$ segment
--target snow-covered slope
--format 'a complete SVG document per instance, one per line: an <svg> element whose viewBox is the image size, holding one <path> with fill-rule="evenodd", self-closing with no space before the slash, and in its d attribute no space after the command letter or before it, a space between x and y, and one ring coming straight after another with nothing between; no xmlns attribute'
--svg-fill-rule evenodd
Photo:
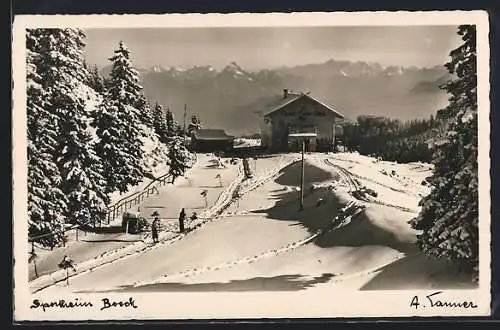
<svg viewBox="0 0 500 330"><path fill-rule="evenodd" d="M254 189L244 190L220 218L178 240L75 278L72 282L73 289L83 292L110 291L158 292L171 291L290 291L322 289L327 291L338 289L371 290L407 287L418 288L432 288L444 282L453 287L466 287L471 286L446 262L432 261L420 255L415 243L417 232L409 227L408 221L416 215L397 207L418 209L418 199L400 199L401 196L414 194L420 191L418 180L430 171L428 164L393 164L354 154L306 154L304 210L299 212L298 203L301 163L286 166ZM250 166L257 168L256 177L266 178L265 173L298 155L289 154L260 159ZM354 191L371 183L376 192L398 188L388 200L378 195L375 200L360 200L355 198ZM400 268L415 255L420 269L413 276ZM391 176L380 173L391 169ZM402 190L403 182L408 182L408 187ZM380 205L380 201L394 206ZM384 272L390 268L390 275Z"/></svg>

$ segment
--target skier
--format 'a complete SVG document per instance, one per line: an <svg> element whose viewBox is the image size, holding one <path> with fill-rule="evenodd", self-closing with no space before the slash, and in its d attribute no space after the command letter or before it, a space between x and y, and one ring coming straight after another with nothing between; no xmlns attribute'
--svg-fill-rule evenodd
<svg viewBox="0 0 500 330"><path fill-rule="evenodd" d="M158 212L154 212L153 214L154 218L151 229L152 229L152 238L154 243L158 243L159 241L158 237L159 227L159 216Z"/></svg>
<svg viewBox="0 0 500 330"><path fill-rule="evenodd" d="M184 223L186 216L185 208L182 208L182 209L179 215L179 228L181 233L185 232L184 231Z"/></svg>

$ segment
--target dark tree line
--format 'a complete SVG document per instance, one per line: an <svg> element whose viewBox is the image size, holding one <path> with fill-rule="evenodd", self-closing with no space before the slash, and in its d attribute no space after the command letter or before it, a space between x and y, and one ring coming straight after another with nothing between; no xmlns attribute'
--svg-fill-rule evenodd
<svg viewBox="0 0 500 330"><path fill-rule="evenodd" d="M369 155L392 161L405 162L421 161L430 162L432 159L432 151L429 147L429 143L434 138L443 132L446 125L445 121L439 119L435 119L433 115L428 119L416 119L408 121L403 121L386 117L368 116L359 116L355 122L347 122L342 124L342 129L341 140L346 149L352 151L358 151L362 154Z"/></svg>

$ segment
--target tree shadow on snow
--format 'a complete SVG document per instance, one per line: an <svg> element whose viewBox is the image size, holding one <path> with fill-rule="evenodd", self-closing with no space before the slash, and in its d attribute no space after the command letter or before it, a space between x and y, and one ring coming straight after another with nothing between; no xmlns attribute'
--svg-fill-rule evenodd
<svg viewBox="0 0 500 330"><path fill-rule="evenodd" d="M305 172L304 210L299 210L300 191L293 189L282 190L276 189L272 192L270 198L278 201L271 208L251 211L253 213L266 214L269 219L294 222L290 225L301 225L311 233L316 233L320 230L328 230L337 225L333 219L339 214L339 210L348 203L347 195L337 194L327 187L312 188L312 184L319 181L329 181L334 182L337 177L313 165L307 164ZM314 240L314 244L321 248L340 247L385 246L403 253L413 253L417 251L415 244L416 237L411 231L399 217L403 216L396 210L370 207L370 211L364 210L351 218L349 223L334 230L327 231ZM300 181L300 163L290 166L288 170L274 181L283 185L293 185Z"/></svg>
<svg viewBox="0 0 500 330"><path fill-rule="evenodd" d="M416 253L418 249L413 240L413 236L403 237L399 237L397 233L391 232L390 230L382 228L374 224L369 218L365 210L364 210L351 218L351 220L348 224L337 229L328 232L318 238L315 242L319 247L326 247L344 246L351 247L374 246L385 246L403 253Z"/></svg>
<svg viewBox="0 0 500 330"><path fill-rule="evenodd" d="M459 271L456 266L446 260L437 260L428 258L420 252L406 256L380 269L380 272L359 290L407 290L456 289L472 289L477 287L472 281L470 275Z"/></svg>
<svg viewBox="0 0 500 330"><path fill-rule="evenodd" d="M270 199L276 200L275 205L270 208L250 211L250 212L260 214L266 214L269 219L294 222L290 225L300 225L307 229L310 233L314 233L320 229L324 229L331 225L332 220L337 214L343 203L327 188L319 188L313 189L313 184L320 182L333 182L338 178L335 174L326 171L309 163L305 163L304 190L304 209L300 211L299 206L300 190L295 188L300 185L301 165L299 161L282 170L280 175L275 180L275 182L285 187L282 189L276 189L271 192ZM317 204L321 200L326 202Z"/></svg>
<svg viewBox="0 0 500 330"><path fill-rule="evenodd" d="M338 214L338 210L343 206L341 201L332 194L329 194L327 188L320 188L313 191L308 191L304 193L304 209L299 211L299 202L300 192L294 191L274 194L270 197L276 200L275 204L272 208L250 211L256 214L266 214L267 218L280 221L288 221L293 222L289 225L300 225L307 229L310 233L314 233L319 230L328 228L332 223L332 219ZM317 206L319 198L324 200L327 198L329 200L325 203Z"/></svg>
<svg viewBox="0 0 500 330"><path fill-rule="evenodd" d="M151 284L135 287L130 285L126 286L121 286L115 290L97 291L81 291L76 293L115 292L113 293L136 292L162 292L166 291L173 292L231 292L254 291L300 291L314 286L320 283L326 283L335 275L326 273L319 276L311 278L306 278L302 275L297 274L293 275L282 275L271 277L257 277L249 279L239 280L232 280L226 283L220 282L198 283L182 283L178 282Z"/></svg>

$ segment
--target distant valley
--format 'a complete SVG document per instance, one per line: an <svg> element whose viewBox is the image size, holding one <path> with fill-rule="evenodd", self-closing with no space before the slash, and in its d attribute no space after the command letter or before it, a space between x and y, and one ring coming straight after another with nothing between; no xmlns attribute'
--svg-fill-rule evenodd
<svg viewBox="0 0 500 330"><path fill-rule="evenodd" d="M153 102L157 101L174 112L177 120L181 121L185 103L187 105L188 119L192 113L198 115L204 127L223 128L229 133L238 135L258 132L259 120L258 110L263 110L270 99L281 93L284 88L298 92L307 92L338 110L348 118L354 119L359 115L378 115L401 119L426 118L447 104L447 94L438 87L451 77L443 66L435 66L430 68L402 67L393 66L383 67L377 63L341 61L331 60L323 63L256 71L246 70L233 61L220 71L210 66L200 66L186 69L156 66L136 69L140 72L146 96ZM103 74L109 73L111 67L104 67Z"/></svg>

